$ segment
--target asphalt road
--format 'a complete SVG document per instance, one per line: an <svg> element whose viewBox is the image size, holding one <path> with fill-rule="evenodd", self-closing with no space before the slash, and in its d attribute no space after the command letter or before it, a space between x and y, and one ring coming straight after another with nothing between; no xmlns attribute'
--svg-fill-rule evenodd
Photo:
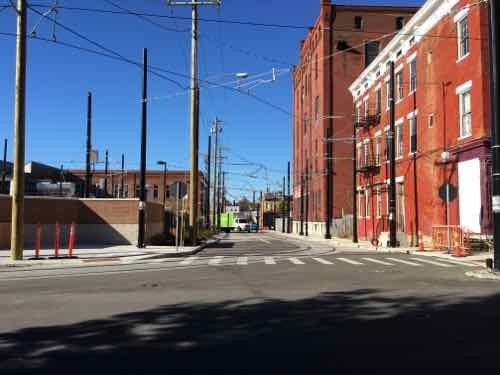
<svg viewBox="0 0 500 375"><path fill-rule="evenodd" d="M341 254L328 247L309 246L269 235L235 234L213 247L189 259L155 259L148 263L106 267L83 268L70 272L63 270L0 271L0 374L74 374L105 373L134 374L149 371L177 374L263 374L411 373L475 373L500 370L500 302L498 282L469 279L464 274L474 264L437 261L401 254Z"/></svg>

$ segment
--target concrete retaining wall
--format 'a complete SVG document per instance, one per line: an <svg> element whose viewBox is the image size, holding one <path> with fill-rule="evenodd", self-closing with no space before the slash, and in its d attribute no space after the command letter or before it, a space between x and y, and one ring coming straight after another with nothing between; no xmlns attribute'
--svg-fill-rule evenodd
<svg viewBox="0 0 500 375"><path fill-rule="evenodd" d="M40 223L42 230L42 248L53 248L55 223L60 222L62 231L62 244L66 247L69 227L73 221L77 226L77 245L122 245L136 243L138 234L138 199L79 199L36 197L26 197L25 204L25 248L34 248L36 223ZM161 204L147 202L146 208L146 239L149 240L155 234L162 233L164 229L163 208ZM10 245L10 222L11 206L10 197L0 195L0 249L8 249Z"/></svg>

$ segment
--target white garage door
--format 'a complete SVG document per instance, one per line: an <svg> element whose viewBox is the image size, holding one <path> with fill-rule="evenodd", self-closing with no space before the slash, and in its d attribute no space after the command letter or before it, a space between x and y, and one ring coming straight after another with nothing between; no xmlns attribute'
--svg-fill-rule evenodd
<svg viewBox="0 0 500 375"><path fill-rule="evenodd" d="M480 163L479 159L474 159L458 163L459 185L460 225L474 233L481 233L480 219L481 209Z"/></svg>

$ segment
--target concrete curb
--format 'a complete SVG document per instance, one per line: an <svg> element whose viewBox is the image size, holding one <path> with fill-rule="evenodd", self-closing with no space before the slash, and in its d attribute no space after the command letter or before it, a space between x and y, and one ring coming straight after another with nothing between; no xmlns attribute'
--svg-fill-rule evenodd
<svg viewBox="0 0 500 375"><path fill-rule="evenodd" d="M500 272L494 272L487 270L482 270L478 271L470 271L466 272L466 276L486 280L493 280L500 281Z"/></svg>

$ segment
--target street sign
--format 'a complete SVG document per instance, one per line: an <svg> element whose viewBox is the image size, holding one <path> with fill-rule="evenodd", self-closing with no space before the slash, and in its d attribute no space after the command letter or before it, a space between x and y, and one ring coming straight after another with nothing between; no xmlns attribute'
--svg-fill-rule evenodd
<svg viewBox="0 0 500 375"><path fill-rule="evenodd" d="M170 186L170 196L173 197L177 197L177 193L178 187L180 190L180 198L184 198L186 196L187 192L187 186L185 183L181 182L176 182Z"/></svg>
<svg viewBox="0 0 500 375"><path fill-rule="evenodd" d="M449 202L450 202L454 201L457 197L458 193L457 188L452 184L444 184L440 186L438 190L438 194L442 201L445 202L447 201L447 191L449 188Z"/></svg>

